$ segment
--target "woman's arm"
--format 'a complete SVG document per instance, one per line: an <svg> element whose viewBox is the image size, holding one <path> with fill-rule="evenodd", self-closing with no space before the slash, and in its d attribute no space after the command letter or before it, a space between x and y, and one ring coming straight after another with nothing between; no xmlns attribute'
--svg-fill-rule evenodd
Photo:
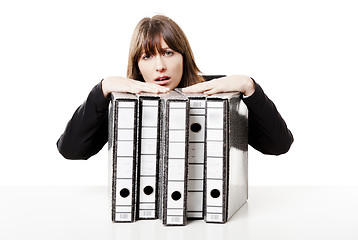
<svg viewBox="0 0 358 240"><path fill-rule="evenodd" d="M273 102L267 97L259 84L255 83L255 92L250 97L242 98L249 110L248 116L249 122L249 144L257 150L265 154L278 155L286 153L289 149L294 140L291 131L287 127L286 123L277 110Z"/></svg>
<svg viewBox="0 0 358 240"><path fill-rule="evenodd" d="M101 84L99 82L92 90L83 104L79 106L68 123L64 132L58 140L57 145L59 152L67 159L86 159L99 152L108 140L108 108L110 100L104 97Z"/></svg>
<svg viewBox="0 0 358 240"><path fill-rule="evenodd" d="M274 104L265 94L259 84L255 83L251 78L239 75L234 75L234 76L218 78L210 81L197 84L183 89L183 92L203 92L209 95L220 92L239 91L244 95L243 100L248 108L249 112L248 122L249 126L249 144L257 150L265 154L277 155L282 154L287 152L293 142L293 137L284 120L277 110Z"/></svg>
<svg viewBox="0 0 358 240"><path fill-rule="evenodd" d="M64 132L57 142L57 146L60 153L67 159L87 159L100 151L108 140L108 109L110 100L108 98L109 94L115 91L135 93L139 93L143 91L155 93L166 92L170 89L154 84L150 84L131 79L124 78L119 76L113 76L104 79L92 89L85 102L80 106L77 109L68 123Z"/></svg>
<svg viewBox="0 0 358 240"><path fill-rule="evenodd" d="M217 78L209 81L203 82L184 88L182 92L202 92L208 95L211 95L216 93L225 92L238 91L244 94L244 96L249 96L253 94L255 90L255 84L253 80L249 77L241 75L233 75L233 76Z"/></svg>
<svg viewBox="0 0 358 240"><path fill-rule="evenodd" d="M153 83L148 83L122 77L118 76L112 76L105 78L102 82L102 86L103 94L106 98L111 92L125 92L132 93L136 94L141 92L162 93L164 93L171 90L167 88Z"/></svg>

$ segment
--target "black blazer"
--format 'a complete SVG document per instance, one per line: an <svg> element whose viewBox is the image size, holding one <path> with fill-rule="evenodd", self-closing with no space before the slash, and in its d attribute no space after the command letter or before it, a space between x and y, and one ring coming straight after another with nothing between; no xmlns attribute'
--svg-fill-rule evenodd
<svg viewBox="0 0 358 240"><path fill-rule="evenodd" d="M110 99L103 96L101 82L92 89L84 103L79 106L67 124L65 130L57 142L57 148L64 158L69 159L87 159L99 152L108 140L108 111ZM259 84L255 82L255 92L249 97L242 99L248 108L248 121L249 133L248 140L250 145L257 150L265 154L277 155L285 153L289 150L294 139L284 120L277 110L273 102L267 97ZM224 75L207 75L203 78L208 81L220 77L224 77Z"/></svg>

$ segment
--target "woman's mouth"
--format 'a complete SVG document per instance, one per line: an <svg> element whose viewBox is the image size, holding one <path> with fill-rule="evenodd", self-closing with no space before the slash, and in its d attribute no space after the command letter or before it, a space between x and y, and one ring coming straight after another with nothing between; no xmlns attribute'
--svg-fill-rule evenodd
<svg viewBox="0 0 358 240"><path fill-rule="evenodd" d="M164 85L168 83L169 83L170 79L170 77L168 76L161 76L163 77L159 77L154 80L155 83L159 85Z"/></svg>

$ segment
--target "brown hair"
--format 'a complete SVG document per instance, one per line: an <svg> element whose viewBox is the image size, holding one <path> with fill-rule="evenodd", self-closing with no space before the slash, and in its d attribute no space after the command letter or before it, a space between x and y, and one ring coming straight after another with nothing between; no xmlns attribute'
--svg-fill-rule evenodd
<svg viewBox="0 0 358 240"><path fill-rule="evenodd" d="M150 18L144 18L139 22L134 31L132 36L128 60L127 75L128 78L145 81L139 71L138 62L144 50L146 55L156 55L157 52L162 53L165 51L161 48L161 36L169 47L173 50L180 53L183 57L183 73L181 81L177 87L185 87L204 81L203 77L199 75L200 71L195 62L193 54L187 38L182 30L174 21L167 17L162 15L157 15Z"/></svg>

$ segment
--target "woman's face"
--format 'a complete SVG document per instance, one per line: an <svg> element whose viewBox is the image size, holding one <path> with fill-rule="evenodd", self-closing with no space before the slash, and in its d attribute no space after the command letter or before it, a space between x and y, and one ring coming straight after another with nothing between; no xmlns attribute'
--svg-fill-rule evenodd
<svg viewBox="0 0 358 240"><path fill-rule="evenodd" d="M158 53L158 51L156 55L147 56L144 52L141 56L138 62L138 66L141 73L145 81L149 83L154 83L168 88L173 89L178 86L181 80L183 73L183 58L181 54L170 49L162 37L161 39L161 47L165 50L163 54Z"/></svg>

